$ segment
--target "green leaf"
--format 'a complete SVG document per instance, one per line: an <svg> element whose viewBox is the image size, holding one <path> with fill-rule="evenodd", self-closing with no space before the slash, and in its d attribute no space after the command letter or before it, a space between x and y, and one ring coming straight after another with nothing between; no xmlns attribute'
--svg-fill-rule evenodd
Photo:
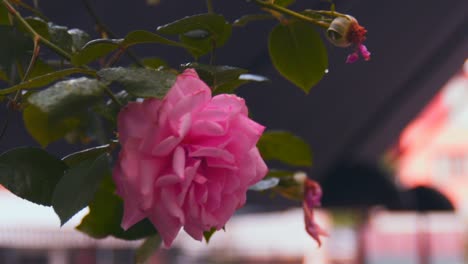
<svg viewBox="0 0 468 264"><path fill-rule="evenodd" d="M68 32L68 28L64 26L62 26L56 25L50 22L48 24L48 29L50 37L50 41L58 46L64 50L68 52L72 52L73 41L72 37Z"/></svg>
<svg viewBox="0 0 468 264"><path fill-rule="evenodd" d="M24 109L23 114L23 120L26 128L29 133L42 147L46 147L50 143L54 141L58 140L66 136L69 132L73 131L79 127L81 122L80 117L72 117L60 119L54 118L50 118L48 113L43 112L37 107L33 105L29 105Z"/></svg>
<svg viewBox="0 0 468 264"><path fill-rule="evenodd" d="M20 90L40 88L50 84L58 80L70 75L75 74L83 74L92 76L96 76L96 72L92 70L88 70L80 68L71 68L58 71L35 77L28 80L17 85L4 89L0 89L0 95L6 95L14 92Z"/></svg>
<svg viewBox="0 0 468 264"><path fill-rule="evenodd" d="M286 7L294 3L296 1L294 0L275 0L274 3L276 5L277 5L281 6Z"/></svg>
<svg viewBox="0 0 468 264"><path fill-rule="evenodd" d="M202 80L210 86L214 90L219 87L219 86L231 81L238 80L240 75L248 72L247 70L235 67L230 66L226 66L208 65L196 63L189 63L181 66L184 68L191 68L195 69Z"/></svg>
<svg viewBox="0 0 468 264"><path fill-rule="evenodd" d="M111 52L117 49L123 41L122 39L97 39L89 42L84 45L81 50L72 55L71 63L77 66L81 66L89 63L97 59L105 56Z"/></svg>
<svg viewBox="0 0 468 264"><path fill-rule="evenodd" d="M43 61L42 59L38 58L37 58L33 68L28 77L28 80L41 76L52 73L56 70L51 66Z"/></svg>
<svg viewBox="0 0 468 264"><path fill-rule="evenodd" d="M114 101L110 99L106 102L102 102L97 104L93 107L93 111L111 122L111 123L114 127L110 127L109 129L114 129L116 127L118 113L120 112L121 106L114 102ZM122 105L127 105L129 102L134 101L138 98L134 96L129 94L128 93L128 92L124 90L121 91L114 95L119 101Z"/></svg>
<svg viewBox="0 0 468 264"><path fill-rule="evenodd" d="M145 67L157 70L158 69L161 67L168 67L168 66L167 62L159 58L155 57L154 58L150 57L149 58L145 58L141 60L141 62ZM133 67L137 67L137 65L135 64L130 65Z"/></svg>
<svg viewBox="0 0 468 264"><path fill-rule="evenodd" d="M80 50L72 56L72 63L75 65L80 66L91 62L106 55L119 48L124 49L137 44L150 44L148 43L168 45L185 48L191 51L197 51L197 48L185 44L170 40L151 32L142 30L138 30L129 33L124 39L99 39L93 40L85 44L81 50Z"/></svg>
<svg viewBox="0 0 468 264"><path fill-rule="evenodd" d="M4 5L0 5L0 25L10 25L9 17L9 13L5 6Z"/></svg>
<svg viewBox="0 0 468 264"><path fill-rule="evenodd" d="M231 35L232 30L232 26L226 22L223 16L216 14L199 14L192 16L186 17L168 24L158 27L157 31L163 34L178 35L183 43L188 45L188 46L197 48L199 50L188 50L193 56L197 58L209 52L215 48L223 46L227 41Z"/></svg>
<svg viewBox="0 0 468 264"><path fill-rule="evenodd" d="M6 73L0 68L0 80L7 82L9 81L9 79Z"/></svg>
<svg viewBox="0 0 468 264"><path fill-rule="evenodd" d="M145 264L155 253L159 248L161 243L161 239L159 235L154 235L145 239L145 241L136 249L135 258L135 263L138 264Z"/></svg>
<svg viewBox="0 0 468 264"><path fill-rule="evenodd" d="M74 28L75 29L70 29L66 32L71 36L72 40L72 42L71 51L74 53L82 49L87 42L89 42L91 38L89 34L84 31L83 30Z"/></svg>
<svg viewBox="0 0 468 264"><path fill-rule="evenodd" d="M249 190L256 191L262 191L270 189L275 187L279 184L280 180L279 178L271 177L260 181L253 185L249 187Z"/></svg>
<svg viewBox="0 0 468 264"><path fill-rule="evenodd" d="M103 93L104 87L102 83L94 79L90 79L83 77L81 78L58 82L52 86L46 89L30 95L27 99L29 106L23 111L23 118L28 131L42 146L46 146L51 142L63 137L69 133L79 128L81 124L86 122L86 109L101 100L101 94Z"/></svg>
<svg viewBox="0 0 468 264"><path fill-rule="evenodd" d="M210 86L215 94L226 93L233 93L235 89L241 85L251 81L255 81L259 82L268 81L268 79L262 76L251 74L247 74L247 70L240 68L230 66L222 65L208 65L196 63L188 63L181 66L184 68L191 68L195 69L202 80Z"/></svg>
<svg viewBox="0 0 468 264"><path fill-rule="evenodd" d="M88 215L84 217L77 229L82 232L94 238L104 238L110 235L122 239L131 240L140 239L157 233L154 227L147 219L143 220L126 231L123 230L120 225L123 214L123 203L120 197L115 194L115 186L112 180L111 176L106 176L91 202L89 206L90 211Z"/></svg>
<svg viewBox="0 0 468 264"><path fill-rule="evenodd" d="M266 160L277 160L289 165L296 166L312 166L312 155L308 144L300 138L288 132L276 131L266 131L258 141L257 146L262 156Z"/></svg>
<svg viewBox="0 0 468 264"><path fill-rule="evenodd" d="M224 29L224 25L226 22L223 16L216 14L210 14L201 14L190 16L185 17L181 19L159 27L157 29L158 32L165 34L170 34L174 35L183 34L190 31L195 30L204 30L212 34L222 33Z"/></svg>
<svg viewBox="0 0 468 264"><path fill-rule="evenodd" d="M205 239L206 243L210 243L209 242L211 238L217 230L215 229L217 228L212 227L209 231L205 231L203 234L203 235Z"/></svg>
<svg viewBox="0 0 468 264"><path fill-rule="evenodd" d="M58 183L67 167L62 161L49 154L42 149L29 147L23 147L10 150L0 155L0 183L13 193L22 198L38 204L49 206L51 203L53 192L56 185Z"/></svg>
<svg viewBox="0 0 468 264"><path fill-rule="evenodd" d="M319 33L308 23L300 21L292 21L286 25L280 24L275 27L270 34L269 39L269 51L271 59L276 69L287 79L308 93L312 87L319 82L324 75L328 65L328 61L327 52Z"/></svg>
<svg viewBox="0 0 468 264"><path fill-rule="evenodd" d="M153 43L157 44L161 44L180 47L189 48L190 48L181 43L170 40L151 32L142 30L138 30L132 32L127 35L121 45L125 47L131 46L137 44Z"/></svg>
<svg viewBox="0 0 468 264"><path fill-rule="evenodd" d="M265 176L265 178L269 178L271 177L276 178L280 178L293 177L294 173L293 171L282 170L270 169L268 172L267 176Z"/></svg>
<svg viewBox="0 0 468 264"><path fill-rule="evenodd" d="M9 76L11 68L14 64L18 62L22 62L30 59L32 48L33 50L33 44L30 38L26 36L21 32L18 31L15 27L6 25L0 25L0 69L3 69Z"/></svg>
<svg viewBox="0 0 468 264"><path fill-rule="evenodd" d="M275 18L270 14L263 13L261 14L251 14L245 15L237 19L233 22L233 26L237 26L242 27L240 26L245 26L250 23L256 21L267 20Z"/></svg>
<svg viewBox="0 0 468 264"><path fill-rule="evenodd" d="M61 160L63 161L70 167L76 166L81 163L87 160L96 160L96 159L109 151L110 146L111 145L108 144L100 146L91 148L76 152L66 156Z"/></svg>
<svg viewBox="0 0 468 264"><path fill-rule="evenodd" d="M80 49L90 40L90 36L85 31L78 29L68 29L67 27L54 24L50 22L48 23L42 19L37 17L29 17L25 19L31 27L43 37L58 46L64 50L68 52L75 52ZM20 29L24 32L29 32L24 26L20 25Z"/></svg>
<svg viewBox="0 0 468 264"><path fill-rule="evenodd" d="M49 27L47 23L48 22L46 22L40 18L36 17L29 17L25 18L26 21L35 31L48 40L50 40ZM19 29L20 30L26 34L29 32L28 29L21 24L18 25Z"/></svg>
<svg viewBox="0 0 468 264"><path fill-rule="evenodd" d="M87 159L68 169L55 187L52 200L52 206L59 217L61 221L61 225L65 224L72 216L88 205L93 198L95 193L99 187L105 175L110 173L108 158L107 154L102 154L95 159Z"/></svg>
<svg viewBox="0 0 468 264"><path fill-rule="evenodd" d="M99 71L98 75L103 81L116 82L122 84L127 92L138 97L151 97L162 98L172 86L175 82L177 76L174 73L166 71L157 71L152 69L142 68L126 68L119 67L115 68L107 68Z"/></svg>
<svg viewBox="0 0 468 264"><path fill-rule="evenodd" d="M201 29L197 29L189 31L188 31L182 34L183 36L188 38L191 39L204 39L208 38L211 34L211 33L205 30Z"/></svg>
<svg viewBox="0 0 468 264"><path fill-rule="evenodd" d="M48 88L35 93L28 97L28 102L51 116L60 116L68 111L76 112L79 109L83 109L100 99L105 87L103 83L95 79L91 79L84 77L58 82Z"/></svg>

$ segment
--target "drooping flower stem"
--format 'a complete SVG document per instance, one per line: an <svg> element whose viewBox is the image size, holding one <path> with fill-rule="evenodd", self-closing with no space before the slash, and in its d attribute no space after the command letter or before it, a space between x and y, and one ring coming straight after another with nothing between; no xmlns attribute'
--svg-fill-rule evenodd
<svg viewBox="0 0 468 264"><path fill-rule="evenodd" d="M288 15L297 19L307 22L311 23L320 27L326 29L329 27L329 23L322 21L306 16L302 14L272 3L266 1L260 0L255 0L254 2L258 5L264 8L276 11L282 14Z"/></svg>
<svg viewBox="0 0 468 264"><path fill-rule="evenodd" d="M32 35L33 39L39 39L40 42L54 51L59 55L68 61L72 60L71 59L71 55L45 38L33 29L29 24L13 6L8 0L3 0L2 3L7 9L9 13L16 17L19 22L20 23L26 28L28 32Z"/></svg>

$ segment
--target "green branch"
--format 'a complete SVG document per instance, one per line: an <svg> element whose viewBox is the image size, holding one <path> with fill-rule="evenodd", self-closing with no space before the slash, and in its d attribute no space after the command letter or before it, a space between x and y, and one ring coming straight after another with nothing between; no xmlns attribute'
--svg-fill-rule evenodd
<svg viewBox="0 0 468 264"><path fill-rule="evenodd" d="M2 4L8 9L9 13L16 17L20 23L21 24L26 28L28 32L32 35L33 39L37 39L46 46L48 47L65 59L69 61L71 60L71 55L56 45L45 38L33 29L29 24L20 14L13 6L8 0L2 0Z"/></svg>
<svg viewBox="0 0 468 264"><path fill-rule="evenodd" d="M30 62L26 71L23 77L22 82L26 81L29 77L36 62L39 55L40 47L39 42L39 38L35 38L34 41L34 47L32 56Z"/></svg>
<svg viewBox="0 0 468 264"><path fill-rule="evenodd" d="M108 35L108 37L116 39L117 37L111 30L111 29L104 24L99 17L89 1L90 0L82 0L82 2L86 10L93 20L97 28L98 33L104 33ZM129 49L125 49L125 52L131 60L140 67L144 67L145 66L137 56L134 52Z"/></svg>
<svg viewBox="0 0 468 264"><path fill-rule="evenodd" d="M329 25L330 24L319 20L317 20L286 8L266 1L260 0L254 0L255 3L260 6L266 9L272 10L280 13L284 15L288 15L297 19L314 24L325 29L328 29ZM333 12L337 14L339 13Z"/></svg>
<svg viewBox="0 0 468 264"><path fill-rule="evenodd" d="M105 86L104 90L108 95L111 99L113 101L120 107L123 107L123 105L120 101L110 89L108 86Z"/></svg>

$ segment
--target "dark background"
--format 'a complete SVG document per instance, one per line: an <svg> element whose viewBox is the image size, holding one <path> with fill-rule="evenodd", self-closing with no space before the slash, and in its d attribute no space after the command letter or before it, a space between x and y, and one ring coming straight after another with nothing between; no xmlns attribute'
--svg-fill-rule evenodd
<svg viewBox="0 0 468 264"><path fill-rule="evenodd" d="M372 53L372 59L368 62L360 61L354 64L345 64L345 59L350 50L336 48L327 44L329 53L329 72L317 86L307 95L284 79L273 69L268 55L267 38L274 21L256 22L242 28L234 28L231 40L217 52L216 63L241 67L270 78L272 82L241 87L237 93L245 98L255 120L271 129L289 130L307 140L310 144L314 154L314 165L310 175L315 179L339 162L351 159L375 162L384 151L395 142L402 128L413 118L450 76L460 69L468 54L468 0L447 0L411 1L335 0L337 11L355 16L368 30L368 39L365 43ZM144 0L121 1L109 0L96 0L91 2L104 23L120 37L133 30L142 29L153 31L160 25L173 21L183 16L206 12L205 0L163 0L159 6L153 7L147 6ZM94 23L80 0L54 1L39 1L43 11L55 24L80 28L98 37L94 29ZM27 145L37 145L26 132L19 113L15 113L4 136L0 141L0 153L12 147ZM192 60L186 52L174 48L152 45L133 49L140 56L161 57L174 67ZM256 5L242 0L213 0L215 10L231 21L243 14L261 12ZM328 3L322 1L298 0L291 8L299 10L307 8L328 8ZM47 148L52 152L60 156L81 148L57 142ZM0 111L0 120L4 120L6 110L3 105Z"/></svg>

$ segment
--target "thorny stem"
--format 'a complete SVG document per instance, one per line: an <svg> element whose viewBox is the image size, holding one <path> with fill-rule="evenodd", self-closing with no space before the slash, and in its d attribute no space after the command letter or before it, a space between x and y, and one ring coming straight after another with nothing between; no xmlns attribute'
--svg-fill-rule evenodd
<svg viewBox="0 0 468 264"><path fill-rule="evenodd" d="M24 74L22 78L24 82L30 73L34 65L38 55L39 51L39 43L43 43L43 44L51 49L66 60L71 62L71 55L45 38L33 29L31 26L12 5L8 0L3 0L1 3L7 8L8 12L17 18L18 20L27 30L33 37L34 41L34 52L26 74ZM121 102L118 99L108 87L106 87L105 91L114 102L120 106L123 106ZM2 128L1 135L4 133L5 128ZM18 95L18 93L16 93L15 100ZM88 69L89 67L84 66Z"/></svg>
<svg viewBox="0 0 468 264"><path fill-rule="evenodd" d="M32 56L30 62L26 71L22 77L22 82L25 82L29 77L36 62L39 55L40 47L39 43L39 39L40 38L36 37L34 39L34 47ZM21 95L22 90L20 88L16 93L13 100L16 103Z"/></svg>
<svg viewBox="0 0 468 264"><path fill-rule="evenodd" d="M34 3L35 7L33 7L21 1L19 1L15 3L19 4L18 5L31 12L38 17L46 21L49 21L48 17L47 17L38 10L38 6L36 4L38 3Z"/></svg>
<svg viewBox="0 0 468 264"><path fill-rule="evenodd" d="M118 105L120 106L118 107L123 107L123 105L120 101L110 89L109 87L105 86L105 90L104 90L108 95L111 99L113 101Z"/></svg>
<svg viewBox="0 0 468 264"><path fill-rule="evenodd" d="M127 48L120 48L120 49L116 51L113 55L107 62L104 66L104 68L106 68L110 67L119 60L122 55L126 52Z"/></svg>
<svg viewBox="0 0 468 264"><path fill-rule="evenodd" d="M214 11L213 7L212 0L206 0L206 4L208 13L214 13Z"/></svg>
<svg viewBox="0 0 468 264"><path fill-rule="evenodd" d="M108 37L113 38L117 38L115 34L111 31L111 29L106 26L101 20L93 8L89 0L82 0L82 2L86 10L91 17L94 21L95 25L96 23L97 30L108 35ZM140 67L144 67L144 65L140 60L131 50L127 49L126 48L125 52L129 57L131 59Z"/></svg>
<svg viewBox="0 0 468 264"><path fill-rule="evenodd" d="M216 44L215 40L212 40L212 49L210 55L210 65L214 65L216 56Z"/></svg>
<svg viewBox="0 0 468 264"><path fill-rule="evenodd" d="M282 14L288 15L297 19L314 24L325 29L328 29L329 25L329 23L317 20L314 19L296 12L278 5L276 5L272 3L261 0L254 0L255 3L260 6L264 8L276 11Z"/></svg>
<svg viewBox="0 0 468 264"><path fill-rule="evenodd" d="M22 82L26 81L29 77L36 62L39 55L40 47L39 41L40 41L38 37L35 37L34 40L34 45L33 54L31 58L30 62L26 71L23 77Z"/></svg>
<svg viewBox="0 0 468 264"><path fill-rule="evenodd" d="M8 9L9 13L16 17L18 20L27 30L33 37L35 39L39 39L44 45L48 47L54 51L59 55L65 59L69 61L71 60L71 55L45 38L34 30L29 24L20 14L11 4L8 0L2 0L2 4Z"/></svg>
<svg viewBox="0 0 468 264"><path fill-rule="evenodd" d="M4 123L0 131L0 140L2 139L5 134L7 128L9 123L10 115L10 108L9 110L8 106L6 111L7 111Z"/></svg>

